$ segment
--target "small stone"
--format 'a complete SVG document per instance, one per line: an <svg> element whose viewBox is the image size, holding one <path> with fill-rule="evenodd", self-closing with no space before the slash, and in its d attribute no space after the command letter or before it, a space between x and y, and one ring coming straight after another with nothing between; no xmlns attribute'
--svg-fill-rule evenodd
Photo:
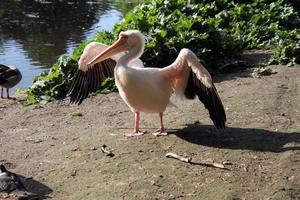
<svg viewBox="0 0 300 200"><path fill-rule="evenodd" d="M222 164L225 165L233 165L233 163L228 161L223 161Z"/></svg>
<svg viewBox="0 0 300 200"><path fill-rule="evenodd" d="M72 151L78 151L79 149L80 148L76 147L72 149L70 150Z"/></svg>
<svg viewBox="0 0 300 200"><path fill-rule="evenodd" d="M97 150L97 148L93 146L93 147L90 148L90 150Z"/></svg>
<svg viewBox="0 0 300 200"><path fill-rule="evenodd" d="M287 178L289 181L293 181L295 177L296 176L291 176Z"/></svg>
<svg viewBox="0 0 300 200"><path fill-rule="evenodd" d="M34 139L34 143L40 143L44 141L40 139L36 139L35 141Z"/></svg>
<svg viewBox="0 0 300 200"><path fill-rule="evenodd" d="M77 174L77 170L76 169L72 171L70 175L73 177L75 177Z"/></svg>

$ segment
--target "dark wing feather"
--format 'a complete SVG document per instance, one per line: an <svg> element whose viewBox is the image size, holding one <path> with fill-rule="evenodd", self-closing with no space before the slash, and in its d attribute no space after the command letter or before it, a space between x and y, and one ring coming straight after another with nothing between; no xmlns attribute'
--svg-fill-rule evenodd
<svg viewBox="0 0 300 200"><path fill-rule="evenodd" d="M191 71L189 75L187 86L185 90L185 96L189 99L193 99L197 95L200 101L205 105L206 109L208 109L210 117L212 120L217 129L220 129L225 128L226 116L224 108L216 89L213 83L211 88L207 88L196 76L196 75Z"/></svg>
<svg viewBox="0 0 300 200"><path fill-rule="evenodd" d="M96 64L90 68L86 71L83 71L79 69L78 70L75 75L75 76L68 93L68 96L70 96L70 102L73 103L80 105L84 99L88 97L89 94L96 91L97 89L105 79L106 78L110 77L114 77L114 68L117 62L112 59L108 59Z"/></svg>
<svg viewBox="0 0 300 200"><path fill-rule="evenodd" d="M0 85L6 83L7 81L8 80L4 79L0 74Z"/></svg>
<svg viewBox="0 0 300 200"><path fill-rule="evenodd" d="M0 64L0 84L2 84L6 83L8 78L12 76L17 76L19 72L18 72L15 70L10 69L9 67L4 65Z"/></svg>
<svg viewBox="0 0 300 200"><path fill-rule="evenodd" d="M4 72L9 69L11 69L9 67L2 64L0 64L0 74Z"/></svg>

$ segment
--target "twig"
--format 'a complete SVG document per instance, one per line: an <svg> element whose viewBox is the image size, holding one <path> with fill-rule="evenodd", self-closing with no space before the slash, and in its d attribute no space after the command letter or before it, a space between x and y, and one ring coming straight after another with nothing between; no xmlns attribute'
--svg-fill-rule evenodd
<svg viewBox="0 0 300 200"><path fill-rule="evenodd" d="M225 170L229 170L230 172L230 169L225 167L223 164L215 163L202 162L198 162L192 161L192 158L188 158L178 155L174 153L168 153L167 152L166 157L171 158L173 158L181 161L184 162L195 165L199 165L203 166L216 168Z"/></svg>
<svg viewBox="0 0 300 200"><path fill-rule="evenodd" d="M166 157L171 158L172 158L182 161L182 162L191 163L191 158L187 158L176 154L174 153L170 153L172 152L168 153L167 152Z"/></svg>
<svg viewBox="0 0 300 200"><path fill-rule="evenodd" d="M113 151L108 150L106 145L104 144L103 146L102 144L101 151L106 154L106 156L112 157L115 155L111 152Z"/></svg>

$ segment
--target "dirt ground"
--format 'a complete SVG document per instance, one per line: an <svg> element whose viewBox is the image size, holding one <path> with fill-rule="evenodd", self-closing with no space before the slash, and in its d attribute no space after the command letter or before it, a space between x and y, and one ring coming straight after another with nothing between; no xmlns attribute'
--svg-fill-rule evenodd
<svg viewBox="0 0 300 200"><path fill-rule="evenodd" d="M169 107L165 113L165 125L170 135L163 137L156 137L151 134L159 125L158 115L142 114L141 127L148 130L148 134L140 137L127 138L122 135L132 130L134 117L117 93L95 96L88 99L80 106L69 105L68 100L55 102L40 106L32 106L24 107L17 101L0 100L0 159L10 170L30 179L24 180L25 184L29 190L40 194L40 199L109 200L173 199L238 200L292 200L300 199L300 66L289 67L285 66L271 66L275 74L258 78L252 78L247 70L215 76L216 86L226 109L228 127L220 132L215 129L202 104L197 100L190 101L172 100L179 108ZM189 157L196 161L203 161L221 163L225 162L230 171L185 163L164 156L169 152ZM114 157L107 157L101 150L102 144L113 149Z"/></svg>

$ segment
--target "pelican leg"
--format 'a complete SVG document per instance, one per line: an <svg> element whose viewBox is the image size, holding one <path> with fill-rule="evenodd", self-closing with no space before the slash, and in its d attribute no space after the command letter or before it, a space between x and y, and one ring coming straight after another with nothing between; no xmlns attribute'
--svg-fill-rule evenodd
<svg viewBox="0 0 300 200"><path fill-rule="evenodd" d="M168 134L165 129L163 123L163 113L161 113L163 112L159 113L160 121L160 128L156 130L157 131L152 134L155 136L164 136L168 135Z"/></svg>
<svg viewBox="0 0 300 200"><path fill-rule="evenodd" d="M140 136L146 133L146 131L141 131L139 127L140 117L140 112L135 112L135 127L132 133L125 134L126 137L129 137Z"/></svg>
<svg viewBox="0 0 300 200"><path fill-rule="evenodd" d="M1 199L8 199L10 197L8 193L2 193L0 196Z"/></svg>

